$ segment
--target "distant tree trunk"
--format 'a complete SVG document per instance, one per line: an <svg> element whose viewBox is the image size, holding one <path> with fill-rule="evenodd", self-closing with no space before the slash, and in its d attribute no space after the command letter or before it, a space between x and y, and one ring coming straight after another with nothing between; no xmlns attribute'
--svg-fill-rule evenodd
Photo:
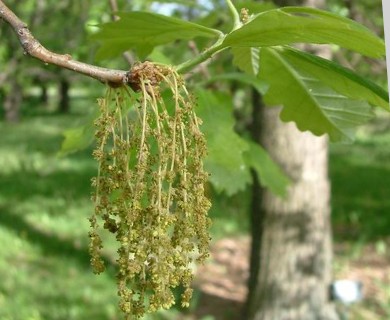
<svg viewBox="0 0 390 320"><path fill-rule="evenodd" d="M19 121L20 119L20 109L22 101L22 87L14 80L12 80L11 87L8 93L5 94L3 107L4 109L5 121L15 123Z"/></svg>
<svg viewBox="0 0 390 320"><path fill-rule="evenodd" d="M62 79L60 80L59 89L59 94L58 111L61 113L68 113L70 110L70 103L69 96L70 84L68 80L66 79Z"/></svg>
<svg viewBox="0 0 390 320"><path fill-rule="evenodd" d="M253 93L252 137L264 147L292 180L286 199L282 199L265 190L259 188L257 176L253 174L253 188L251 221L252 225L252 244L250 266L250 275L248 285L249 291L245 313L245 319L254 320L336 320L338 316L333 305L329 300L329 288L332 278L332 251L330 217L330 189L327 168L327 139L316 137L307 132L303 133L297 130L295 124L285 124L279 119L280 107L264 108L260 95ZM316 0L317 7L323 1Z"/></svg>
<svg viewBox="0 0 390 320"><path fill-rule="evenodd" d="M40 89L39 102L40 100L41 105L46 106L48 103L48 90L46 85L45 84L41 84L39 85Z"/></svg>

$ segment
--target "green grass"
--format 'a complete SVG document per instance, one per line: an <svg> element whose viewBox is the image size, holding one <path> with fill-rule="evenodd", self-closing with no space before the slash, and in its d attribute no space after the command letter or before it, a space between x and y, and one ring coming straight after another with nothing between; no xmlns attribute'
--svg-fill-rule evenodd
<svg viewBox="0 0 390 320"><path fill-rule="evenodd" d="M341 241L348 246L347 254L336 255L334 263L335 269L348 268L351 263L359 263L364 256L364 249L375 247L377 261L384 263L386 268L389 255L388 250L390 223L390 115L380 113L374 121L358 130L356 140L353 144L349 145L334 144L330 146L330 164L329 169L332 186L332 222L336 244ZM390 285L385 280L381 285L373 284L379 291L377 297L366 296L362 302L352 306L350 313L350 320L384 320L390 318L389 300ZM368 271L371 266L367 265Z"/></svg>
<svg viewBox="0 0 390 320"><path fill-rule="evenodd" d="M90 272L87 241L88 223L87 219L92 209L89 199L90 190L89 183L96 167L87 150L67 158L56 157L61 140L61 132L75 121L79 115L75 114L64 116L43 114L39 116L25 119L22 123L15 125L1 124L0 129L1 142L0 147L0 241L1 245L0 254L0 319L10 320L41 319L117 319L114 271L99 276L95 276Z"/></svg>
<svg viewBox="0 0 390 320"><path fill-rule="evenodd" d="M109 242L105 252L109 271L97 277L92 273L89 264L87 233L88 229L88 218L93 209L90 200L90 180L96 171L96 165L90 154L90 149L62 158L57 157L63 130L76 124L85 112L82 112L84 105L89 105L91 101L79 99L70 115L54 114L41 109L32 109L19 125L0 124L0 320L78 320L121 319L117 306L114 260L115 252L113 241ZM359 131L357 143L350 145L331 145L330 172L332 180L332 195L333 219L338 239L358 240L363 238L368 240L387 235L390 225L390 186L388 182L390 175L390 147L389 119L381 116L375 123ZM211 212L214 222L212 232L215 239L228 235L243 233L248 231L248 218L244 215L249 203L249 193L243 193L225 203L223 196L214 195L214 206ZM174 316L172 312L165 317L172 320Z"/></svg>

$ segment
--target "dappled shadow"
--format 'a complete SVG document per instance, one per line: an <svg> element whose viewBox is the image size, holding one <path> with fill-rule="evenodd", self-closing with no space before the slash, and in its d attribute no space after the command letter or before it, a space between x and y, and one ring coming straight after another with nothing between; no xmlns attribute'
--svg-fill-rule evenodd
<svg viewBox="0 0 390 320"><path fill-rule="evenodd" d="M96 173L95 167L85 167L78 170L59 170L55 168L50 172L52 170L46 168L42 169L26 168L16 171L10 172L6 174L0 174L0 194L5 198L7 202L11 203L15 201L28 201L28 199L37 195L44 197L52 198L58 196L74 199L79 199L81 198L88 199L91 191L90 183L91 179Z"/></svg>
<svg viewBox="0 0 390 320"><path fill-rule="evenodd" d="M38 153L55 159L56 156L60 150L64 137L64 132L67 124L71 121L72 117L62 116L64 119L58 117L47 121L49 125L44 122L44 119L40 118L34 119L27 123L22 123L16 126L12 124L4 124L0 129L1 140L0 149L0 153L10 150L21 150L30 154L36 154ZM74 160L79 159L88 160L93 163L91 154L92 152L92 143L91 146L79 152L73 153L70 157ZM77 128L77 124L69 127L69 124L67 129ZM9 134L10 131L14 131L16 134ZM59 162L62 158L57 158ZM18 159L21 161L25 159Z"/></svg>
<svg viewBox="0 0 390 320"><path fill-rule="evenodd" d="M83 311L78 313L81 317L76 319L110 320L117 320L122 319L119 309L117 312L118 316L109 316L107 313L107 306L111 305L111 309L117 308L117 302L112 298L116 298L114 290L112 296L107 296L107 297L103 304L88 298L89 297L82 297L79 295L73 295L65 290L58 290L57 292L53 292L37 295L37 301L38 306L46 305L51 307L40 308L40 314L43 319L75 319L72 315L72 310L77 306ZM105 309L102 308L104 305Z"/></svg>
<svg viewBox="0 0 390 320"><path fill-rule="evenodd" d="M26 202L35 195L53 198L57 196L68 199L88 199L91 191L90 184L91 177L96 175L97 165L91 155L91 147L64 158L56 157L63 139L61 128L67 127L74 115L69 116L53 117L53 121L47 121L41 118L35 118L10 128L10 125L0 126L0 133L2 137L0 147L0 156L2 168L0 172L0 194L6 203L12 203L16 200Z"/></svg>
<svg viewBox="0 0 390 320"><path fill-rule="evenodd" d="M71 97L70 102L70 111L66 113L62 113L58 108L58 105L53 104L54 101L48 102L47 104L43 103L38 96L31 95L33 96L24 97L21 108L22 116L24 118L38 117L45 118L55 118L59 116L70 117L74 118L76 116L82 117L88 114L88 110L92 104L94 107L94 101L96 101L96 97L91 96L79 97Z"/></svg>
<svg viewBox="0 0 390 320"><path fill-rule="evenodd" d="M88 249L87 247L80 244L73 238L70 239L66 237L62 238L55 234L38 228L27 222L26 220L4 207L0 207L0 225L14 232L18 236L22 236L27 241L36 246L39 246L42 251L42 256L56 256L66 258L66 260L74 260L77 264L86 269L90 269L90 259ZM107 257L102 257L107 267L113 264ZM112 268L108 268L110 276L114 276Z"/></svg>

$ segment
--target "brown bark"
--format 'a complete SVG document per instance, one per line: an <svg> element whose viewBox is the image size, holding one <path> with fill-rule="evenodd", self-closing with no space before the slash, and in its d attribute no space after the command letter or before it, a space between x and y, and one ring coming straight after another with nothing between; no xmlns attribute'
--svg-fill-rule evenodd
<svg viewBox="0 0 390 320"><path fill-rule="evenodd" d="M282 123L279 118L280 107L267 108L263 105L259 96L254 95L253 100L253 118L252 135L254 139L266 148L274 160L281 166L292 181L286 198L282 199L263 189L259 192L254 182L252 201L259 202L252 205L252 234L251 269L248 287L249 291L245 319L254 320L336 320L338 316L333 305L329 300L329 286L332 280L332 250L330 216L330 188L328 178L327 137L316 137L311 134L298 131L294 123ZM309 4L319 6L323 1L308 0ZM283 5L290 4L284 1Z"/></svg>

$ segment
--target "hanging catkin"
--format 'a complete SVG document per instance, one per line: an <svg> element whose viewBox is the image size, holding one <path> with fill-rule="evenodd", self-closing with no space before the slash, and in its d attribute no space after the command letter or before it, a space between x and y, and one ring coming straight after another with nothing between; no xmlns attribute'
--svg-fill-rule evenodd
<svg viewBox="0 0 390 320"><path fill-rule="evenodd" d="M203 159L206 153L205 139L199 128L200 122L194 111L194 101L187 91L183 81L172 68L145 62L134 67L131 73L132 91L127 88L108 88L105 98L99 100L100 114L95 123L97 144L93 154L99 165L97 177L93 179L95 211L91 218L90 244L91 262L95 273L104 272L104 266L100 252L102 245L99 229L100 225L115 235L119 244L117 261L119 270L117 276L120 309L129 317L139 318L148 312L153 312L161 308L168 308L175 303L172 289L180 285L184 287L181 304L188 307L192 292L190 286L193 276L192 263L204 261L208 254L210 221L207 215L210 203L204 194L204 185L208 176L203 167Z"/></svg>

